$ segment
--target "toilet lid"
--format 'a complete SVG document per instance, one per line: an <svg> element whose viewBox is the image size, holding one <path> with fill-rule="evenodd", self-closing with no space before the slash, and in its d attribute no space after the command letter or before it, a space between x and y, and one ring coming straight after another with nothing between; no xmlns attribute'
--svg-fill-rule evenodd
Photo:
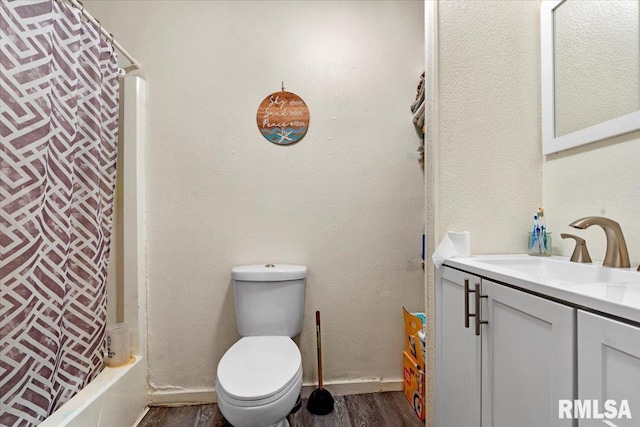
<svg viewBox="0 0 640 427"><path fill-rule="evenodd" d="M299 349L293 341L288 336L257 336L242 338L237 342L224 354L217 368L218 382L232 399L250 401L261 400L274 395L290 387L301 367L301 357Z"/></svg>

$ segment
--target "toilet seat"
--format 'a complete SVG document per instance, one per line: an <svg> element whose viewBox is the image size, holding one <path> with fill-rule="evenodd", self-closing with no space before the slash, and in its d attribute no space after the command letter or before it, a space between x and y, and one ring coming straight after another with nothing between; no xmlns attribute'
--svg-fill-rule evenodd
<svg viewBox="0 0 640 427"><path fill-rule="evenodd" d="M217 393L223 396L225 400L234 405L244 407L264 405L277 400L287 393L294 385L301 381L302 373L301 357L299 349L293 341L288 336L255 336L242 338L237 342L224 354L217 368Z"/></svg>

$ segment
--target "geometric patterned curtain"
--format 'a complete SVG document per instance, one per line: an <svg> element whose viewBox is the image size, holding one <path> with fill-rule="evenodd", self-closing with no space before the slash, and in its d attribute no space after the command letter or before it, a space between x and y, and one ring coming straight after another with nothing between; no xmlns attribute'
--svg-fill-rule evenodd
<svg viewBox="0 0 640 427"><path fill-rule="evenodd" d="M112 46L101 38L98 29L82 20L79 11L60 0L0 0L0 279L0 426L36 425L88 384L101 371L104 360L106 319L106 279L112 223L116 165L119 102L117 61Z"/></svg>

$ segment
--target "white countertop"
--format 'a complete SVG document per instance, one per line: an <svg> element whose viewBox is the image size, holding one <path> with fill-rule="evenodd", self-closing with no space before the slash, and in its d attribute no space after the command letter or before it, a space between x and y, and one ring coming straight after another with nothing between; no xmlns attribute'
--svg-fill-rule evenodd
<svg viewBox="0 0 640 427"><path fill-rule="evenodd" d="M526 255L481 255L464 258L449 258L444 264L488 279L509 284L518 288L567 302L569 304L640 323L640 274L635 267L628 269L613 269L597 263L591 264L571 263L567 257L533 257ZM556 274L556 270L562 270L560 275ZM607 277L606 281L599 277Z"/></svg>

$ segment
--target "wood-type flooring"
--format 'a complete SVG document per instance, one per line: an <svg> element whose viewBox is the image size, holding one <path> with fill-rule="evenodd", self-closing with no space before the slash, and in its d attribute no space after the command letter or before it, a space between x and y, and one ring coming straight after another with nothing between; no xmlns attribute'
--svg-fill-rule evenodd
<svg viewBox="0 0 640 427"><path fill-rule="evenodd" d="M302 408L296 413L289 416L290 427L424 427L424 422L420 421L402 392L377 393L342 396L334 396L335 402L335 408L333 412L324 416L311 415L306 408L307 401L303 400ZM215 404L174 407L152 407L142 420L136 427L232 427L224 418Z"/></svg>

